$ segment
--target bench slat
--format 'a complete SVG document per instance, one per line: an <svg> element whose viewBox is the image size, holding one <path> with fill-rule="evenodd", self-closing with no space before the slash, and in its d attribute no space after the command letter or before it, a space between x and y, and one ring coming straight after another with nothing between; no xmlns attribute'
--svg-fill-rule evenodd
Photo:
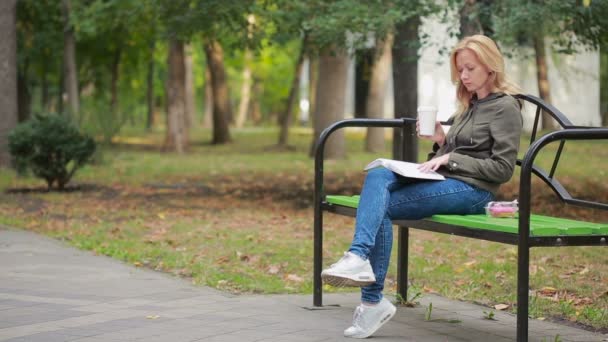
<svg viewBox="0 0 608 342"><path fill-rule="evenodd" d="M530 219L531 231L531 236L587 236L608 235L608 224L603 224L539 215L532 214ZM487 230L508 233L517 234L518 230L518 220L515 218L494 218L483 215L434 215L430 218L425 219L435 222L462 226L474 229ZM359 200L359 195L351 196L328 195L325 200L331 204L354 208L357 208Z"/></svg>

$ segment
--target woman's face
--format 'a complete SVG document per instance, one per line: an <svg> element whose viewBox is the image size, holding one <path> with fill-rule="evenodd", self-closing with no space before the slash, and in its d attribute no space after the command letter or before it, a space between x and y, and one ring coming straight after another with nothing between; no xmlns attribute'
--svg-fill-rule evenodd
<svg viewBox="0 0 608 342"><path fill-rule="evenodd" d="M491 92L492 88L490 80L490 70L478 60L477 56L470 49L465 49L457 53L456 58L456 67L459 74L460 81L470 93L476 92L478 99L484 98Z"/></svg>

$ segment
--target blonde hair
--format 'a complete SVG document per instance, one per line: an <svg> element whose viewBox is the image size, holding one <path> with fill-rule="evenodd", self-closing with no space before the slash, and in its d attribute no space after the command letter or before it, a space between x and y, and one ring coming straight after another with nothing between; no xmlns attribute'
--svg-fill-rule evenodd
<svg viewBox="0 0 608 342"><path fill-rule="evenodd" d="M458 109L454 116L458 116L463 113L468 109L473 93L468 91L460 80L460 76L456 64L456 58L458 53L466 49L474 53L480 62L491 71L492 87L491 92L500 92L511 95L520 93L520 89L515 83L511 82L505 74L504 67L504 59L496 43L489 37L482 35L473 35L462 39L453 49L450 56L451 79L456 86L456 95L458 103Z"/></svg>

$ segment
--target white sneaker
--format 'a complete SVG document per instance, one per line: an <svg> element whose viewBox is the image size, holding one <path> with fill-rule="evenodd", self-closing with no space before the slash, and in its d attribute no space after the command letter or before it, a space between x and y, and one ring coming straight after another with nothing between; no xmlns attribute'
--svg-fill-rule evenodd
<svg viewBox="0 0 608 342"><path fill-rule="evenodd" d="M342 286L366 286L375 283L376 280L369 260L364 260L360 257L350 252L345 252L343 257L336 263L330 266L329 268L322 271L321 276L324 282L333 286L341 287Z"/></svg>
<svg viewBox="0 0 608 342"><path fill-rule="evenodd" d="M352 326L348 328L344 331L344 336L354 338L366 338L370 336L374 333L394 316L396 312L396 307L385 298L383 298L377 305L371 306L359 305L354 312Z"/></svg>

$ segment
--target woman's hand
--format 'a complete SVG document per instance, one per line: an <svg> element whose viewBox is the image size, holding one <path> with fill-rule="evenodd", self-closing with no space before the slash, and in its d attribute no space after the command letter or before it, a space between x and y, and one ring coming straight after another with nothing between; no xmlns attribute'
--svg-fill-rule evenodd
<svg viewBox="0 0 608 342"><path fill-rule="evenodd" d="M449 160L449 156L450 154L449 153L436 158L434 158L421 164L418 168L420 171L424 172L435 171L442 165L447 165Z"/></svg>
<svg viewBox="0 0 608 342"><path fill-rule="evenodd" d="M434 142L441 146L445 143L445 134L442 126L440 122L441 121L436 121L435 126L435 131L433 136L424 136L420 135L420 124L418 119L416 122L416 128L417 136L420 138L425 139L429 139Z"/></svg>

